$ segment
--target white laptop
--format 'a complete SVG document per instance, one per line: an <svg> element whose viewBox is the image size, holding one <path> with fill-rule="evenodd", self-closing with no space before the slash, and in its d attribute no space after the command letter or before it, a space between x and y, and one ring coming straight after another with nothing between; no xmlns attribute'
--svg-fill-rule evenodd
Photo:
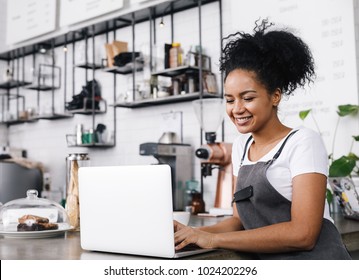
<svg viewBox="0 0 359 280"><path fill-rule="evenodd" d="M169 165L142 165L138 166L80 167L79 172L80 223L81 237L81 247L85 250L168 258L177 258L211 251L208 249L200 249L186 250L182 252L175 252L174 245L173 214L172 202L171 171Z"/></svg>

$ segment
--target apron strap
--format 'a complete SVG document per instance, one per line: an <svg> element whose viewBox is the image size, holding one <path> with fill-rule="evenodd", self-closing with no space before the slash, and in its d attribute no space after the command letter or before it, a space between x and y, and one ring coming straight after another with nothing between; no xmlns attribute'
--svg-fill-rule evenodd
<svg viewBox="0 0 359 280"><path fill-rule="evenodd" d="M246 153L249 143L253 137L252 135L247 139L243 152L243 154L241 159L240 166L242 166Z"/></svg>
<svg viewBox="0 0 359 280"><path fill-rule="evenodd" d="M280 155L288 139L298 131L299 130L294 130L296 131L292 131L286 138L279 149L274 156L272 160L273 161L277 159Z"/></svg>
<svg viewBox="0 0 359 280"><path fill-rule="evenodd" d="M274 156L269 162L271 162L277 159L280 155L288 139L299 130L294 130L296 131L292 131L286 138L279 149ZM247 150L248 146L250 142L253 137L252 134L247 140L244 149L243 154L241 159L240 166L242 166Z"/></svg>

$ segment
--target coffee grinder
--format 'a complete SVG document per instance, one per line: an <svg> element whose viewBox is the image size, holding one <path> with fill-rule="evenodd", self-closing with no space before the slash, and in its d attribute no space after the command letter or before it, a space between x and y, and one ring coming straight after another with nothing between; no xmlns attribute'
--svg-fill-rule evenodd
<svg viewBox="0 0 359 280"><path fill-rule="evenodd" d="M186 181L191 180L192 178L192 163L193 153L192 148L189 144L173 143L157 143L149 142L140 144L140 155L152 155L158 160L158 164L167 164L171 167L172 183L172 188L173 210L184 210L185 207L184 202L184 192Z"/></svg>
<svg viewBox="0 0 359 280"><path fill-rule="evenodd" d="M201 171L202 179L212 175L212 170L218 167L218 173L216 189L216 193L214 207L219 208L227 209L232 207L233 184L232 163L231 159L232 143L216 142L216 132L224 119L225 103L224 99L214 98L212 99L200 99L192 102L196 115L200 123L202 129L205 133L205 137L207 144L203 145L194 152L196 156L201 159ZM201 185L202 193L203 195L203 179Z"/></svg>

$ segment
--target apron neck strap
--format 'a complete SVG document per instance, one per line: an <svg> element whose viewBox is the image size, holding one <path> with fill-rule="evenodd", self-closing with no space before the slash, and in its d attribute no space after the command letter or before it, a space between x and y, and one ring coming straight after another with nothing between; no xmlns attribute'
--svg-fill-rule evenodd
<svg viewBox="0 0 359 280"><path fill-rule="evenodd" d="M288 136L287 134L286 138L279 149L274 156L271 161L273 161L277 159L281 153L288 139L299 130L294 130L296 131L292 131ZM247 140L244 149L243 154L241 159L240 166L242 166L244 160L248 147L249 144L253 137L252 134Z"/></svg>
<svg viewBox="0 0 359 280"><path fill-rule="evenodd" d="M248 146L250 142L253 137L252 135L247 139L244 149L243 154L241 159L240 166L242 166L246 153Z"/></svg>
<svg viewBox="0 0 359 280"><path fill-rule="evenodd" d="M292 131L286 138L279 149L274 156L272 160L273 160L273 161L277 159L281 153L288 139L298 131L299 130L294 130L296 131Z"/></svg>

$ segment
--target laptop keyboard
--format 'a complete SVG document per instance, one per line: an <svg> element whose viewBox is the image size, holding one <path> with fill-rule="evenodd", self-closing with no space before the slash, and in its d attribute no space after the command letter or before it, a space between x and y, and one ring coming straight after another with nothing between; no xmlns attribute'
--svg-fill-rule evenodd
<svg viewBox="0 0 359 280"><path fill-rule="evenodd" d="M179 250L175 250L176 253L185 252L197 250L202 249L202 248L194 244L190 244L185 247Z"/></svg>

